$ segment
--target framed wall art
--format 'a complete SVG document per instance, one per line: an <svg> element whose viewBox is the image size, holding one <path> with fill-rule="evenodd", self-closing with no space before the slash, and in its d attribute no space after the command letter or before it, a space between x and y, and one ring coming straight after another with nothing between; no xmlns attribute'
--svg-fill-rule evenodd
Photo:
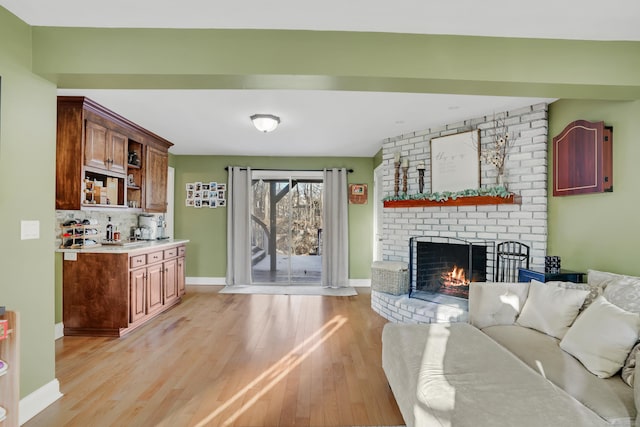
<svg viewBox="0 0 640 427"><path fill-rule="evenodd" d="M465 132L431 139L431 193L448 191L452 192L480 188L479 130Z"/></svg>

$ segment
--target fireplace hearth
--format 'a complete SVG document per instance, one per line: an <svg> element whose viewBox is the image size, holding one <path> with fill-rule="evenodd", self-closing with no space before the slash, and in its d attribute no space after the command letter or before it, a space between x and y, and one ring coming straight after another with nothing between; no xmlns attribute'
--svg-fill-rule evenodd
<svg viewBox="0 0 640 427"><path fill-rule="evenodd" d="M494 243L486 241L468 241L454 238L438 237L411 237L410 242L410 261L409 265L410 283L410 297L441 303L450 297L468 299L469 287L470 282L485 281L492 278Z"/></svg>

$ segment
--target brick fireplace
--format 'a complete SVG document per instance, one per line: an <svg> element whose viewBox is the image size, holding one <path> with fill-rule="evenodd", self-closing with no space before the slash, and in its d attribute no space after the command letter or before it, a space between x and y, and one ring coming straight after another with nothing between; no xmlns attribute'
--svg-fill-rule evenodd
<svg viewBox="0 0 640 427"><path fill-rule="evenodd" d="M424 162L425 192L430 191L430 139L476 129L480 130L480 151L491 144L498 127L496 117L501 119L503 127L511 136L511 143L505 163L505 182L510 190L521 197L520 204L386 208L383 211L383 260L410 262L409 240L415 236L427 236L431 238L454 239L465 241L488 241L494 244L508 240L519 241L531 247L531 267L543 267L546 253L547 229L547 146L548 125L546 104L539 104L490 116L474 118L461 122L415 132L386 139L383 143L383 195L392 195L394 191L394 157L397 152L409 162L408 177L408 194L418 193L418 162ZM405 296L394 296L372 291L372 308L390 320L400 322L430 322L466 319L466 302L436 302L416 300ZM490 187L497 184L497 170L492 166L481 162L480 167L480 187ZM494 257L493 250L487 257L488 271L492 273ZM489 275L487 280L494 279Z"/></svg>

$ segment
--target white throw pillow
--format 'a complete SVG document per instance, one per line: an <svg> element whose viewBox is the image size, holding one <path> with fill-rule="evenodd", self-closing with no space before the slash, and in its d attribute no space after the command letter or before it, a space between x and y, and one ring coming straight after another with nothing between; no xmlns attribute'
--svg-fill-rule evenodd
<svg viewBox="0 0 640 427"><path fill-rule="evenodd" d="M517 320L517 324L537 330L551 336L561 339L565 334L575 319L589 292L588 290L569 289L556 286L550 286L532 279L530 286L528 297Z"/></svg>
<svg viewBox="0 0 640 427"><path fill-rule="evenodd" d="M607 301L604 297L599 297L579 316L560 343L560 347L580 361L589 371L601 378L607 378L617 373L623 365L631 349L638 339L640 328L640 315L628 312Z"/></svg>
<svg viewBox="0 0 640 427"><path fill-rule="evenodd" d="M503 325L510 325L514 324L516 317L520 311L527 297L529 287L529 283L511 283L501 282L497 283L489 282L471 282L469 288L469 322L477 328L482 329L490 326Z"/></svg>

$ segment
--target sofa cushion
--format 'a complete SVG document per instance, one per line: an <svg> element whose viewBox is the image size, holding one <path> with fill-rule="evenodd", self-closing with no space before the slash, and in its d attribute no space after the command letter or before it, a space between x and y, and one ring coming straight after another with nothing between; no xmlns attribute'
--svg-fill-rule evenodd
<svg viewBox="0 0 640 427"><path fill-rule="evenodd" d="M607 301L604 297L598 297L577 319L560 343L560 347L578 359L589 371L602 378L607 378L618 372L623 365L630 351L637 340L640 329L640 318L638 314L628 312Z"/></svg>
<svg viewBox="0 0 640 427"><path fill-rule="evenodd" d="M611 283L604 289L604 297L613 304L629 312L636 313L640 313L640 278L636 278L628 276Z"/></svg>
<svg viewBox="0 0 640 427"><path fill-rule="evenodd" d="M512 283L472 282L469 287L469 320L471 324L479 328L497 325L513 324L524 303L528 295L529 283Z"/></svg>
<svg viewBox="0 0 640 427"><path fill-rule="evenodd" d="M589 269L587 272L587 283L591 286L596 286L605 289L608 285L626 277L626 276L618 274Z"/></svg>
<svg viewBox="0 0 640 427"><path fill-rule="evenodd" d="M534 370L562 389L606 420L612 425L619 426L632 426L636 417L636 408L634 402L633 389L624 383L619 376L601 379L587 371L580 362L560 348L558 339L527 328L512 325L510 326L495 326L483 329L485 333L511 352Z"/></svg>
<svg viewBox="0 0 640 427"><path fill-rule="evenodd" d="M530 286L528 297L517 320L519 325L531 328L558 338L562 338L575 319L589 292L586 290L570 289L556 286L550 286L532 279Z"/></svg>
<svg viewBox="0 0 640 427"><path fill-rule="evenodd" d="M471 325L462 323L417 325L387 324L383 331L383 367L406 422L407 427L417 426L496 427L584 426L607 425L602 419L564 392L531 370L511 353ZM417 349L420 356L419 367L415 366L415 353ZM408 360L410 368L401 365Z"/></svg>
<svg viewBox="0 0 640 427"><path fill-rule="evenodd" d="M549 281L544 284L550 286L555 286L567 289L573 289L586 290L590 292L585 299L583 304L580 309L580 311L585 309L598 297L603 294L603 288L585 283L580 283L561 281Z"/></svg>

